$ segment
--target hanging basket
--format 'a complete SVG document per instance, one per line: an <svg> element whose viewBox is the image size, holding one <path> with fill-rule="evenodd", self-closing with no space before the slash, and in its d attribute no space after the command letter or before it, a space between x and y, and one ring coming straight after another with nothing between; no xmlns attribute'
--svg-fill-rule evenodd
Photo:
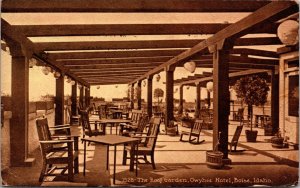
<svg viewBox="0 0 300 188"><path fill-rule="evenodd" d="M207 151L206 154L206 162L207 166L211 168L215 168L218 169L223 167L224 166L223 161L223 153L219 151Z"/></svg>

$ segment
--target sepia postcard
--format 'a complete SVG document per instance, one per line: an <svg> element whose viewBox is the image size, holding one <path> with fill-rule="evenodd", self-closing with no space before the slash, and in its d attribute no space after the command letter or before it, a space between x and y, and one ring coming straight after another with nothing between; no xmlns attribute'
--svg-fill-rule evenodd
<svg viewBox="0 0 300 188"><path fill-rule="evenodd" d="M298 186L299 171L299 1L245 0L1 0L1 178L2 186L50 187L136 187L249 187Z"/></svg>

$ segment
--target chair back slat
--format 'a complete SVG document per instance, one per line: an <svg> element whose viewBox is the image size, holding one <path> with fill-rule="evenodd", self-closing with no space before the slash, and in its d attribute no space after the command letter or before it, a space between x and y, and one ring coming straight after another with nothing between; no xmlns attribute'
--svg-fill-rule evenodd
<svg viewBox="0 0 300 188"><path fill-rule="evenodd" d="M87 133L92 134L92 132L89 121L89 116L87 111L81 111L81 118L82 124L81 122L82 126L83 132L89 132Z"/></svg>
<svg viewBox="0 0 300 188"><path fill-rule="evenodd" d="M49 128L47 118L36 119L36 124L39 140L40 141L45 141L52 140L50 130L49 132ZM49 144L42 144L44 145L40 145L42 152L43 156L45 156L49 151L53 149L53 146Z"/></svg>
<svg viewBox="0 0 300 188"><path fill-rule="evenodd" d="M137 129L136 133L137 132L143 132L146 126L149 121L149 118L147 114L143 114L145 115L141 116Z"/></svg>
<svg viewBox="0 0 300 188"><path fill-rule="evenodd" d="M156 143L157 137L159 132L159 128L161 121L162 120L158 117L153 117L155 118L151 118L150 123L149 129L147 135L148 136L152 136L147 138L146 138L145 142L145 146L151 148L153 150L154 150Z"/></svg>
<svg viewBox="0 0 300 188"><path fill-rule="evenodd" d="M196 120L193 126L192 127L191 133L192 132L193 133L200 134L201 130L203 126L204 121L202 120Z"/></svg>

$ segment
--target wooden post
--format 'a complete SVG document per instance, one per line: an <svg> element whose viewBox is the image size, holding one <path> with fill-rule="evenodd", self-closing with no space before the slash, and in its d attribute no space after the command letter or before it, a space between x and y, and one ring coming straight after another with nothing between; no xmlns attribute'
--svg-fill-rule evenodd
<svg viewBox="0 0 300 188"><path fill-rule="evenodd" d="M147 85L147 109L148 117L152 117L152 97L153 99L152 93L153 87L152 89L153 83L153 77L152 75L148 77L147 80L148 84Z"/></svg>
<svg viewBox="0 0 300 188"><path fill-rule="evenodd" d="M201 103L200 105L201 101L201 90L200 83L198 82L194 84L196 84L196 103L195 114L195 118L199 118L201 106L200 107Z"/></svg>
<svg viewBox="0 0 300 188"><path fill-rule="evenodd" d="M56 88L55 105L55 125L60 125L64 124L64 78L62 74L60 77L56 79Z"/></svg>
<svg viewBox="0 0 300 188"><path fill-rule="evenodd" d="M84 109L84 90L82 85L79 90L80 91L79 100L79 106L80 108Z"/></svg>
<svg viewBox="0 0 300 188"><path fill-rule="evenodd" d="M85 87L85 103L86 107L89 107L90 105L90 87Z"/></svg>
<svg viewBox="0 0 300 188"><path fill-rule="evenodd" d="M134 83L132 83L131 88L131 95L130 98L131 96L130 102L131 100L131 109L134 109Z"/></svg>
<svg viewBox="0 0 300 188"><path fill-rule="evenodd" d="M165 121L165 125L168 126L170 121L174 119L173 114L173 102L174 98L173 95L174 77L174 73L175 67L168 67L165 69L166 75L166 102Z"/></svg>
<svg viewBox="0 0 300 188"><path fill-rule="evenodd" d="M277 132L279 128L279 77L278 73L275 72L275 70L272 70L271 77L271 121L273 130L272 131L273 134Z"/></svg>
<svg viewBox="0 0 300 188"><path fill-rule="evenodd" d="M71 102L72 100L71 109L72 115L75 116L77 115L77 83L76 81L74 85L72 85Z"/></svg>
<svg viewBox="0 0 300 188"><path fill-rule="evenodd" d="M33 158L28 158L28 104L29 96L28 98L29 92L29 65L24 56L20 55L16 56L16 55L12 53L12 73L11 84L12 92L11 90L12 100L11 99L12 107L12 116L10 128L10 162L12 167L31 166L34 160ZM17 46L10 46L11 52L12 52L13 48L17 48Z"/></svg>
<svg viewBox="0 0 300 188"><path fill-rule="evenodd" d="M178 114L182 114L183 112L183 86L185 85L180 85L179 90L179 101Z"/></svg>
<svg viewBox="0 0 300 188"><path fill-rule="evenodd" d="M224 164L229 164L232 162L228 157L228 117L230 112L229 93L229 55L228 48L224 47L224 40L223 43L219 43L209 48L210 52L214 51L213 52L213 149L219 142L218 150L224 154L223 158Z"/></svg>
<svg viewBox="0 0 300 188"><path fill-rule="evenodd" d="M207 90L207 101L208 109L210 109L211 102L210 91Z"/></svg>
<svg viewBox="0 0 300 188"><path fill-rule="evenodd" d="M141 80L137 82L137 92L138 90L137 95L137 106L138 110L141 110Z"/></svg>

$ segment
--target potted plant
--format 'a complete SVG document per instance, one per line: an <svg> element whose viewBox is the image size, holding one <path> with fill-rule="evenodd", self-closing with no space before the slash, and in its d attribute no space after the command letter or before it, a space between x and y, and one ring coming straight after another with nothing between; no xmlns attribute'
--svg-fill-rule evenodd
<svg viewBox="0 0 300 188"><path fill-rule="evenodd" d="M257 135L257 131L252 129L253 127L253 105L259 106L265 104L267 101L267 97L269 89L269 87L265 79L260 77L256 75L251 75L253 76L246 76L239 79L234 86L235 92L236 90L237 97L241 99L244 103L248 105L248 118L250 118L250 130L246 130L246 137L248 142L255 142L256 140Z"/></svg>

